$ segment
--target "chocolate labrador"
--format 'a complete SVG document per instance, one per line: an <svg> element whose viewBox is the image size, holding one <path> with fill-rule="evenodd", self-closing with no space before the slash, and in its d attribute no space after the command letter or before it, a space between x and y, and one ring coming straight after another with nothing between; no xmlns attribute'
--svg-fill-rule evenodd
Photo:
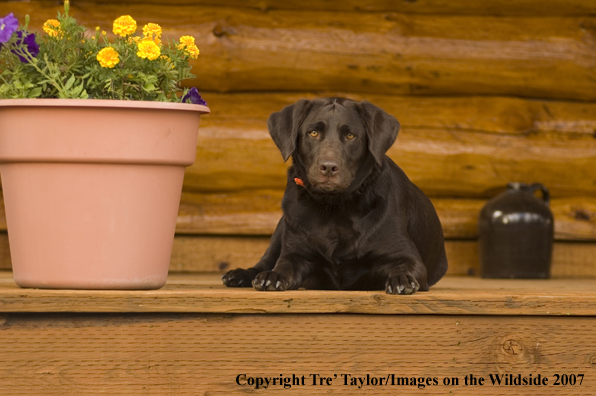
<svg viewBox="0 0 596 396"><path fill-rule="evenodd" d="M261 291L280 291L299 288L337 290L384 290L390 294L411 294L417 291L426 291L446 273L447 264L442 227L432 203L425 195L385 153L395 141L400 125L395 118L373 104L340 98L327 98L314 100L301 100L271 115L268 121L269 132L286 161L291 155L293 162L287 173L287 185L282 202L283 215L272 237L269 248L254 268L229 270L222 278L224 285L231 287L252 287Z"/></svg>

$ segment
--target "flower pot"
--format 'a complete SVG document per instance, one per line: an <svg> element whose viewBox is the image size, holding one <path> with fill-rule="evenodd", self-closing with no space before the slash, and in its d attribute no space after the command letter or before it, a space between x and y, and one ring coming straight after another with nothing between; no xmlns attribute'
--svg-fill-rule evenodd
<svg viewBox="0 0 596 396"><path fill-rule="evenodd" d="M185 168L194 163L200 115L210 111L206 106L176 103L103 100L36 99L0 100L0 171L15 283L22 287L89 289L157 289L164 285L167 277Z"/></svg>

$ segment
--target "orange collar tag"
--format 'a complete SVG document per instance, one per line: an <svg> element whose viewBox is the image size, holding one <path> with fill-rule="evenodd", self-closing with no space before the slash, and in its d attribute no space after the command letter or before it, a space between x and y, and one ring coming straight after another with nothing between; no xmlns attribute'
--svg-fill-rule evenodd
<svg viewBox="0 0 596 396"><path fill-rule="evenodd" d="M304 183L303 180L302 180L299 178L295 178L294 180L297 185L304 187Z"/></svg>

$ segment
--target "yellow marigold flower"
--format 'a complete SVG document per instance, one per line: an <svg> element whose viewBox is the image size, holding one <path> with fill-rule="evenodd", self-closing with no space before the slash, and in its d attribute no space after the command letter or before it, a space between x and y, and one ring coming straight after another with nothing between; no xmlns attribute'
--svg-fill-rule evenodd
<svg viewBox="0 0 596 396"><path fill-rule="evenodd" d="M147 23L143 28L143 34L145 38L160 38L162 34L162 29L160 25L153 23Z"/></svg>
<svg viewBox="0 0 596 396"><path fill-rule="evenodd" d="M144 40L138 43L138 49L137 56L141 57L146 59L153 60L157 59L161 54L160 48L154 41L150 40Z"/></svg>
<svg viewBox="0 0 596 396"><path fill-rule="evenodd" d="M180 43L178 46L179 49L183 49L187 46L190 46L195 45L195 41L194 37L190 36L182 36L180 39Z"/></svg>
<svg viewBox="0 0 596 396"><path fill-rule="evenodd" d="M59 21L55 19L49 19L44 23L43 28L43 29L46 33L47 34L52 37L57 37L62 35L62 33L60 27L61 25Z"/></svg>
<svg viewBox="0 0 596 396"><path fill-rule="evenodd" d="M107 32L105 31L100 32L102 33L102 35L106 36L107 34Z"/></svg>
<svg viewBox="0 0 596 396"><path fill-rule="evenodd" d="M193 45L188 45L185 51L191 58L196 59L197 59L198 56L200 52L198 47L196 45L192 44Z"/></svg>
<svg viewBox="0 0 596 396"><path fill-rule="evenodd" d="M128 38L127 42L130 44L134 43L138 43L141 39L140 37L136 36L132 36Z"/></svg>
<svg viewBox="0 0 596 396"><path fill-rule="evenodd" d="M128 15L124 15L116 19L113 24L113 32L117 35L124 37L131 35L136 31L137 26L136 22L132 17Z"/></svg>
<svg viewBox="0 0 596 396"><path fill-rule="evenodd" d="M113 47L107 47L98 52L96 59L100 62L101 67L108 68L112 68L119 63L119 54Z"/></svg>
<svg viewBox="0 0 596 396"><path fill-rule="evenodd" d="M96 31L100 31L100 27L98 25L95 29Z"/></svg>
<svg viewBox="0 0 596 396"><path fill-rule="evenodd" d="M195 40L194 37L190 36L182 36L180 39L180 44L176 47L179 49L185 49L185 53L192 58L195 59L198 57L199 53L200 52L198 48L195 44Z"/></svg>

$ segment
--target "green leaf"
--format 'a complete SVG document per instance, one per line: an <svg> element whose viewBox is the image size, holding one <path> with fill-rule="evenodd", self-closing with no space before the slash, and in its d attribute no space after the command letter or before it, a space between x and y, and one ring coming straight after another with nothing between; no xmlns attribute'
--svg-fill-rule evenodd
<svg viewBox="0 0 596 396"><path fill-rule="evenodd" d="M42 92L42 88L41 87L37 87L30 91L28 95L28 98L36 98L40 96Z"/></svg>
<svg viewBox="0 0 596 396"><path fill-rule="evenodd" d="M70 89L74 83L75 81L75 76L76 75L72 74L68 81L67 81L65 85L65 89Z"/></svg>
<svg viewBox="0 0 596 396"><path fill-rule="evenodd" d="M83 82L73 89L73 96L78 97L80 97L81 92L83 91L84 87Z"/></svg>

